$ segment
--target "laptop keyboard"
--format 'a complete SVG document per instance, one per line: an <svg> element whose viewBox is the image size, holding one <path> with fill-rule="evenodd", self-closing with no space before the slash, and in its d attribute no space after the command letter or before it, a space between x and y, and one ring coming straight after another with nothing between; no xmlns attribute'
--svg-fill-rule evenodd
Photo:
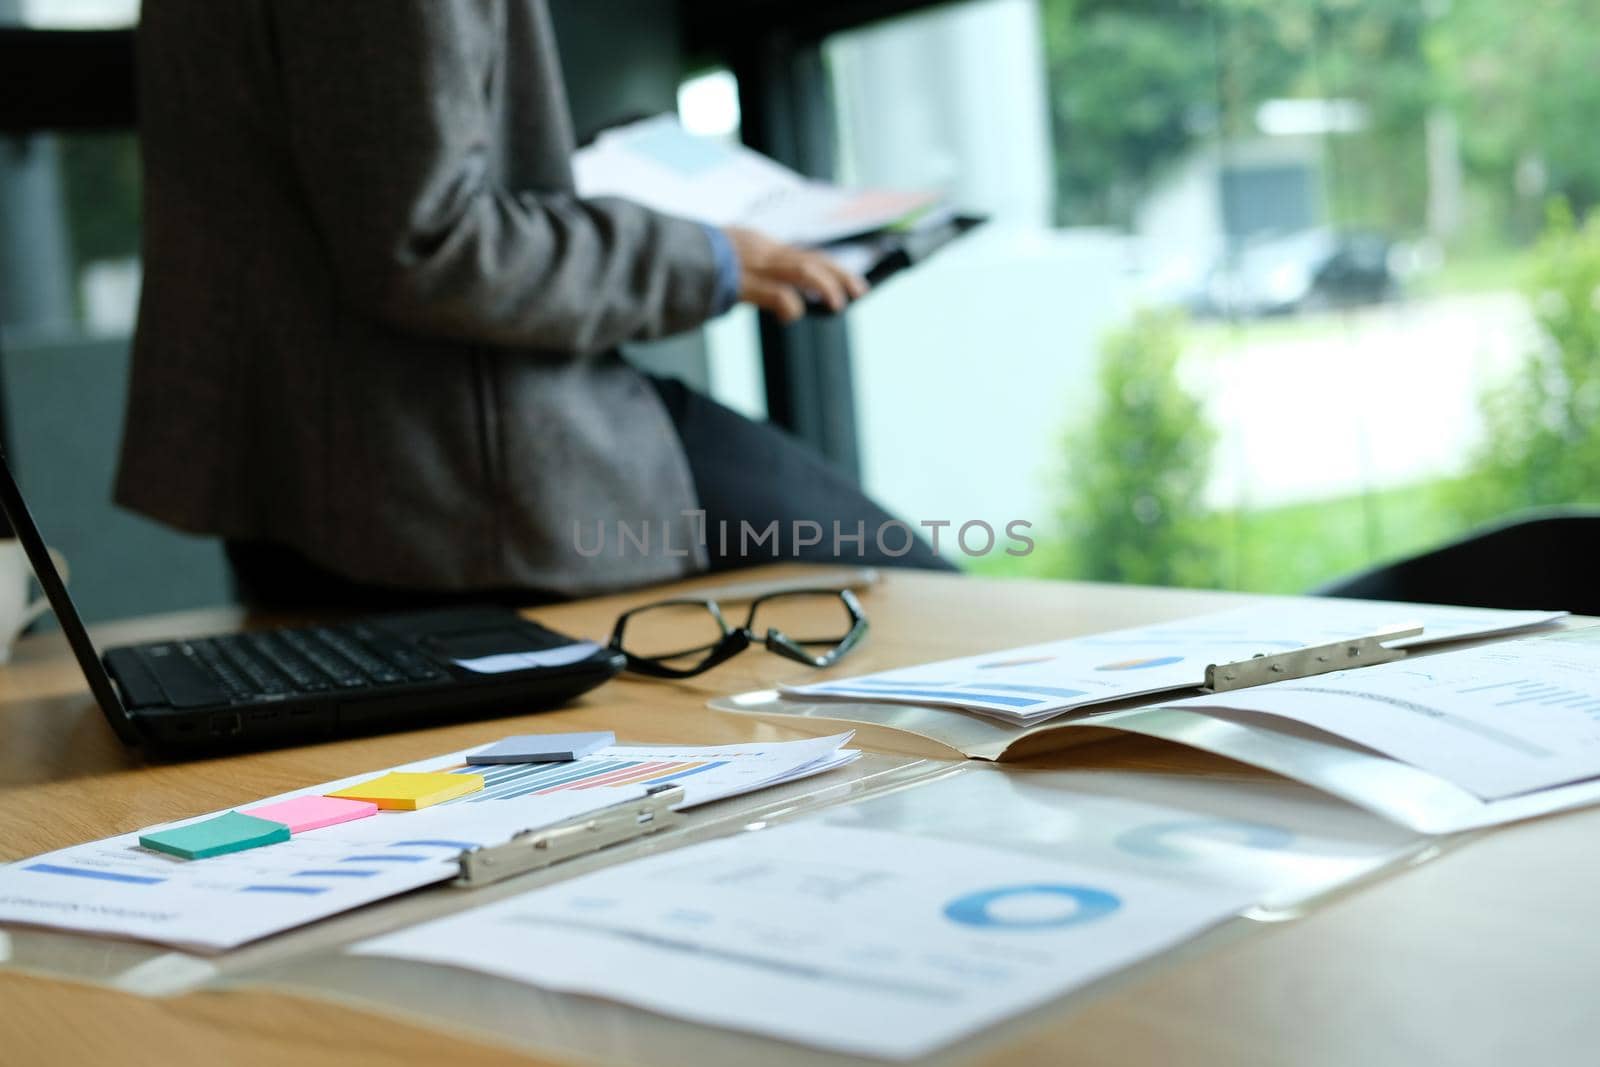
<svg viewBox="0 0 1600 1067"><path fill-rule="evenodd" d="M263 631L179 642L165 648L152 648L148 662L171 694L174 666L168 648L194 667L231 702L269 700L294 695L444 680L448 675L427 658L400 643L384 639L365 626L359 625Z"/></svg>

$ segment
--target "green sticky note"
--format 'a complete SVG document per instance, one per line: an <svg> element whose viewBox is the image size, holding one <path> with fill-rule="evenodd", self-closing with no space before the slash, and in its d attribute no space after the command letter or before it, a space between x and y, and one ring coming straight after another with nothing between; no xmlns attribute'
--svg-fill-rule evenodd
<svg viewBox="0 0 1600 1067"><path fill-rule="evenodd" d="M191 860L231 853L289 840L291 835L288 825L232 811L205 821L141 835L138 843L143 847Z"/></svg>

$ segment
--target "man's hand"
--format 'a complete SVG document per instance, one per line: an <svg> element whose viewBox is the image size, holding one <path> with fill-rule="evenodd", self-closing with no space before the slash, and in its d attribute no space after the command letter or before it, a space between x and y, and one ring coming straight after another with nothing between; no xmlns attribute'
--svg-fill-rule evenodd
<svg viewBox="0 0 1600 1067"><path fill-rule="evenodd" d="M841 311L848 302L864 295L868 288L866 281L857 275L843 269L822 253L780 243L758 232L737 227L727 227L724 231L732 244L740 264L740 300L771 312L784 322L793 322L804 316L806 295L815 296L835 312Z"/></svg>

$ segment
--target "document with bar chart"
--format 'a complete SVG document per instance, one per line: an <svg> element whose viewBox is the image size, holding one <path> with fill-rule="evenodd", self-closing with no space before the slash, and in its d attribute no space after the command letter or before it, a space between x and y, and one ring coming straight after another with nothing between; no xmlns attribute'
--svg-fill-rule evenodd
<svg viewBox="0 0 1600 1067"><path fill-rule="evenodd" d="M1600 777L1600 626L1382 665L1176 702L1165 708L1198 714L1219 711L1255 713L1302 723L1354 742L1449 781L1484 800L1492 801Z"/></svg>
<svg viewBox="0 0 1600 1067"><path fill-rule="evenodd" d="M399 767L381 769L238 806L244 808L307 796L321 796L392 772L439 772L481 776L484 788L419 811L378 811L375 816L294 834L290 841L189 861L139 846L140 831L72 847L0 867L0 920L129 937L202 950L222 950L457 875L462 850L503 843L521 831L544 827L643 795L650 786L664 782L683 786L687 808L833 769L853 760L857 753L843 748L849 733L825 738L781 743L716 746L613 746L577 761L555 764L469 766L464 761L471 749ZM182 826L216 817L209 813L162 827Z"/></svg>
<svg viewBox="0 0 1600 1067"><path fill-rule="evenodd" d="M1280 601L1156 624L887 671L859 677L782 687L786 697L953 706L1013 725L1031 726L1072 711L1119 700L1198 688L1204 684L1206 667L1407 627L1422 627L1421 635L1394 641L1392 647L1410 647L1520 631L1555 623L1565 612L1517 611L1351 600L1286 598Z"/></svg>

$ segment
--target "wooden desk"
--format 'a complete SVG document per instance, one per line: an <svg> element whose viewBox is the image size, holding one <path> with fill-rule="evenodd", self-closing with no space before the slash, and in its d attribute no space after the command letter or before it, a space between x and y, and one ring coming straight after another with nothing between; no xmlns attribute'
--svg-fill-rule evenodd
<svg viewBox="0 0 1600 1067"><path fill-rule="evenodd" d="M1295 922L1271 926L1143 966L1076 1008L1000 1029L971 1063L1046 1067L1068 1064L1270 1064L1591 1063L1600 965L1600 809L1509 828L1358 892ZM704 709L708 696L754 688L794 676L794 665L755 650L688 684L615 681L566 711L181 764L149 764L113 740L58 635L26 640L0 675L0 861L242 802L348 773L433 755L529 728L611 729L628 741L729 743L793 736L774 726ZM525 1064L546 1062L348 1008L274 993L205 993L155 1000L0 971L0 1064L179 1063L361 1067L395 1064ZM867 644L835 673L857 672L1189 615L1250 601L1235 595L1074 584L985 581L938 575L892 573L863 599L874 628ZM1174 746L1130 737L1034 760L1029 764L1250 775L1247 768ZM568 633L604 638L620 610L661 594L656 591L541 609L538 618ZM98 628L101 643L230 628L238 614L212 611Z"/></svg>

